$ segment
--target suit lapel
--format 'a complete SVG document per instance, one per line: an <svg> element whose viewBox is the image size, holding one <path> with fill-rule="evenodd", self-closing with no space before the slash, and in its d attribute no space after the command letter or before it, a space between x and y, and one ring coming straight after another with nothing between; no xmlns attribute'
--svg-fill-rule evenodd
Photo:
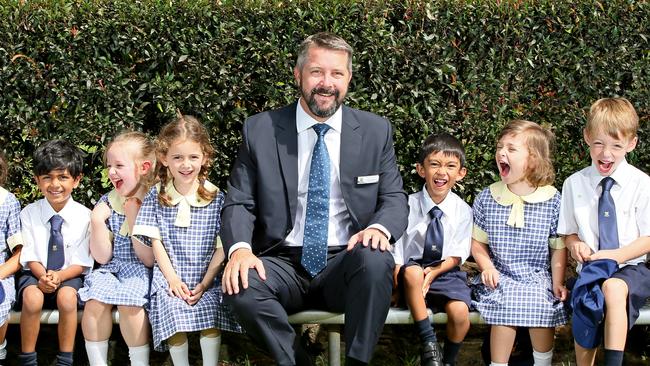
<svg viewBox="0 0 650 366"><path fill-rule="evenodd" d="M296 104L291 108L287 108L285 113L282 114L278 120L273 122L276 126L276 142L281 171L285 185L287 196L289 200L289 208L292 224L295 219L298 191L297 192L298 180L298 174L297 170L298 166L297 138L296 123L295 117L296 113Z"/></svg>
<svg viewBox="0 0 650 366"><path fill-rule="evenodd" d="M361 168L357 165L363 163L363 157L360 156L361 150L362 138L359 121L352 115L347 107L343 105L341 141L340 152L340 170L341 188L344 200L347 203L349 212L354 222L358 222L349 205L349 190L353 188L355 184L354 180Z"/></svg>

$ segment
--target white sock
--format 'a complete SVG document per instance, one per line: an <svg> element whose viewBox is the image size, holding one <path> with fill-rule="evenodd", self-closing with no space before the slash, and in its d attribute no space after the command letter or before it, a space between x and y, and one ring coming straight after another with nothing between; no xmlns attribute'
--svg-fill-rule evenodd
<svg viewBox="0 0 650 366"><path fill-rule="evenodd" d="M213 337L208 337L201 335L200 338L200 346L202 353L203 366L214 366L218 365L219 355L221 340L221 336Z"/></svg>
<svg viewBox="0 0 650 366"><path fill-rule="evenodd" d="M189 347L187 341L182 344L175 346L170 344L169 352L174 366L189 366Z"/></svg>
<svg viewBox="0 0 650 366"><path fill-rule="evenodd" d="M497 363L492 361L490 364L490 366L508 366L508 363Z"/></svg>
<svg viewBox="0 0 650 366"><path fill-rule="evenodd" d="M0 346L0 360L5 360L7 355L6 344L7 346L6 338Z"/></svg>
<svg viewBox="0 0 650 366"><path fill-rule="evenodd" d="M90 366L107 366L108 356L108 340L101 341L97 341L97 342L85 340L85 346Z"/></svg>
<svg viewBox="0 0 650 366"><path fill-rule="evenodd" d="M129 347L129 357L131 362L131 366L149 366L149 362L150 350L149 344L146 344L142 346L133 347Z"/></svg>
<svg viewBox="0 0 650 366"><path fill-rule="evenodd" d="M545 352L538 352L534 350L533 351L534 366L551 366L552 364L553 349L549 350L551 351Z"/></svg>

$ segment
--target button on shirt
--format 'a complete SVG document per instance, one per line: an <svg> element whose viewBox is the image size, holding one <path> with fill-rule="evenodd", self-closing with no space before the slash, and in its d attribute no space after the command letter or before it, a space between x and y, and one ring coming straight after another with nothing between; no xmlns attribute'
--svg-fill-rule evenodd
<svg viewBox="0 0 650 366"><path fill-rule="evenodd" d="M444 232L444 244L441 258L458 257L462 264L470 254L472 227L473 223L471 208L457 195L450 191L442 202L438 206L444 213L441 219ZM394 245L392 252L396 265L402 265L410 259L421 259L423 255L424 245L428 225L431 219L428 213L435 205L424 186L422 191L409 195L409 208L408 226L404 234Z"/></svg>
<svg viewBox="0 0 650 366"><path fill-rule="evenodd" d="M596 166L592 165L572 175L564 182L558 228L558 234L563 235L577 234L581 241L585 242L594 252L598 250L598 201L602 191L600 183L603 177L598 172ZM641 236L650 236L650 183L650 177L624 160L610 176L616 181L611 190L611 194L615 202L619 242L620 246L627 246ZM620 266L645 262L646 255L628 261Z"/></svg>
<svg viewBox="0 0 650 366"><path fill-rule="evenodd" d="M60 215L64 220L61 230L64 242L65 260L62 270L72 265L78 265L85 267L84 272L88 274L94 263L89 251L90 210L70 198L64 207L57 213L50 205L46 199L41 199L25 207L20 214L24 245L21 253L20 260L22 266L27 269L27 262L39 262L45 267L47 263L48 249L50 234L50 218L56 214Z"/></svg>

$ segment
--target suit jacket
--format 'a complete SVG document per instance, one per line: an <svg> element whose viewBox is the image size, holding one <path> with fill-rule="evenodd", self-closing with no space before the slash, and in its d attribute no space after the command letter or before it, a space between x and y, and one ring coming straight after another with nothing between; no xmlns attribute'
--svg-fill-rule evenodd
<svg viewBox="0 0 650 366"><path fill-rule="evenodd" d="M250 243L255 254L263 254L282 244L292 229L296 213L298 190L298 178L296 112L297 102L280 109L261 113L248 118L244 123L242 135L243 140L228 182L228 192L222 212L221 236L226 254L236 242ZM407 197L396 163L392 137L392 127L387 120L373 114L343 106L340 160L341 191L352 221L354 230L359 231L371 224L382 224L391 234L391 241L397 240L406 228L408 215ZM368 184L357 184L357 177L379 175L379 182Z"/></svg>

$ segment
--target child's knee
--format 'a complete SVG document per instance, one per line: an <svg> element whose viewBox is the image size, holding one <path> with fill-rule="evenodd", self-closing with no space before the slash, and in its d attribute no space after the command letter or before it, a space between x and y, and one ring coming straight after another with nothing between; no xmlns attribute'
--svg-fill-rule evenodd
<svg viewBox="0 0 650 366"><path fill-rule="evenodd" d="M209 328L211 329L207 329L201 330L200 334L202 337L215 338L220 337L221 333L221 332L219 329L215 328Z"/></svg>
<svg viewBox="0 0 650 366"><path fill-rule="evenodd" d="M186 333L182 332L178 332L171 336L167 341L167 343L171 346L180 346L186 343L187 343L187 337Z"/></svg>
<svg viewBox="0 0 650 366"><path fill-rule="evenodd" d="M38 287L34 286L28 286L23 290L22 297L23 295L22 304L22 311L31 312L39 312L42 310L44 299L44 295Z"/></svg>
<svg viewBox="0 0 650 366"><path fill-rule="evenodd" d="M623 280L616 278L610 278L603 282L602 286L602 290L605 297L606 304L609 306L612 306L612 304L626 304L626 300L628 295L628 289L627 285Z"/></svg>
<svg viewBox="0 0 650 366"><path fill-rule="evenodd" d="M461 326L465 325L469 323L469 308L464 302L460 301L451 301L446 305L445 309L449 318L449 322L456 326Z"/></svg>
<svg viewBox="0 0 650 366"><path fill-rule="evenodd" d="M63 287L58 290L56 298L57 304L57 309L61 312L72 312L77 310L77 292L74 288L68 287Z"/></svg>
<svg viewBox="0 0 650 366"><path fill-rule="evenodd" d="M423 283L424 275L423 270L421 267L414 265L404 268L404 281L406 286L413 285L420 285Z"/></svg>

